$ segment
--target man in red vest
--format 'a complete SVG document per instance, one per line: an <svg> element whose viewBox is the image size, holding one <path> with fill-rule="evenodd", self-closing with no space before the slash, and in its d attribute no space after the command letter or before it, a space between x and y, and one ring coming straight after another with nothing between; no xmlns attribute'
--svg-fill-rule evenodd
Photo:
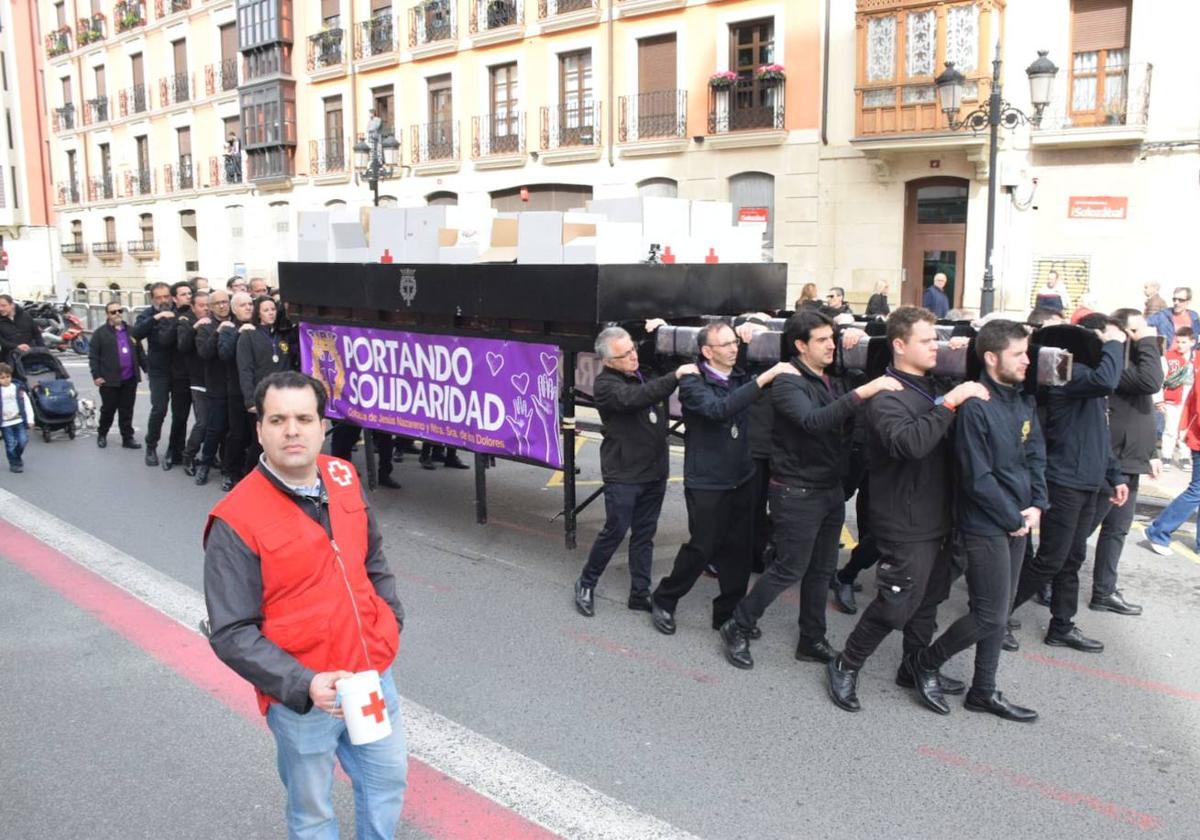
<svg viewBox="0 0 1200 840"><path fill-rule="evenodd" d="M212 647L219 658L255 687L259 705L276 740L279 772L286 790L289 838L337 837L337 825L331 800L335 756L351 779L355 796L358 837L393 838L406 788L407 755L397 693L390 668L398 648L404 613L383 551L381 534L352 465L321 454L325 390L317 380L294 371L268 375L255 391L257 430L263 453L260 463L210 513L206 527L204 581ZM336 692L336 682L359 671L378 670L393 734L368 745L351 745Z"/></svg>

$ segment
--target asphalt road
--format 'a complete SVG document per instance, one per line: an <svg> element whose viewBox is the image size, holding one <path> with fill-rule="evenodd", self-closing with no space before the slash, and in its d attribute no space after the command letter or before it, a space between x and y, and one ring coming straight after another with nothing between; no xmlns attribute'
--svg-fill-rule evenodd
<svg viewBox="0 0 1200 840"><path fill-rule="evenodd" d="M474 524L471 472L420 470L412 457L397 467L402 491L378 490L373 501L409 615L395 677L401 694L467 729L681 830L706 838L1142 837L1195 837L1200 801L1200 661L1197 657L1200 559L1191 551L1163 559L1130 541L1122 562L1122 589L1147 610L1137 619L1082 611L1080 625L1108 646L1098 657L1042 645L1047 611L1032 604L1020 609L1022 650L1001 660L1000 688L1042 715L1031 727L955 709L948 718L931 714L893 683L900 638L886 640L859 681L863 712L850 716L827 701L821 666L794 661L797 598L789 592L764 616L753 672L727 666L708 620L716 581L704 578L679 607L675 637L655 633L646 614L625 609L628 576L623 554L614 559L598 590L598 616L582 619L571 607L571 587L603 515L598 503L580 517L580 550L567 552L554 516L562 499L550 472L504 462L489 474L491 522ZM0 661L15 687L0 725L0 838L282 837L282 797L267 731L233 712L13 563L0 540ZM0 470L0 487L198 592L202 576L201 527L220 489L194 487L181 472L144 468L140 452L96 448L91 434L73 441L32 439L23 476ZM656 577L666 573L686 526L681 483L669 485L657 542ZM598 447L590 441L579 451L583 482L598 481ZM966 609L961 580L939 615L943 627ZM830 611L829 637L839 647L855 619ZM969 652L948 663L948 673L969 678ZM353 813L348 785L337 786L339 814ZM71 366L84 397L90 394L85 368ZM141 395L136 423L143 428L149 397ZM426 836L409 824L400 836Z"/></svg>

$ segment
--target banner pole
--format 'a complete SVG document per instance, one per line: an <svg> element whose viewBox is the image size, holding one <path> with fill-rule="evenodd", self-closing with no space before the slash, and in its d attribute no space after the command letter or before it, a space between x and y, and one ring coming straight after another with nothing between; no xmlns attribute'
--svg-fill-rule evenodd
<svg viewBox="0 0 1200 840"><path fill-rule="evenodd" d="M486 524L488 520L487 498L486 491L486 476L487 456L479 453L474 453L475 491L475 498L476 520L477 524Z"/></svg>
<svg viewBox="0 0 1200 840"><path fill-rule="evenodd" d="M576 547L576 489L575 444L576 431L575 414L575 377L576 355L575 351L568 351L564 358L563 384L561 397L562 411L563 461L564 476L563 487L563 500L565 539L566 548L573 551Z"/></svg>

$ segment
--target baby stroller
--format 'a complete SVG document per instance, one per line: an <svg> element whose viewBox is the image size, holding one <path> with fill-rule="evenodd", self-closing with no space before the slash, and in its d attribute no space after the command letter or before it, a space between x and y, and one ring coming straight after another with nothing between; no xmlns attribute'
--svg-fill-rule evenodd
<svg viewBox="0 0 1200 840"><path fill-rule="evenodd" d="M77 392L65 368L55 354L48 349L37 347L23 353L14 354L12 361L15 379L24 382L28 390L33 408L35 425L41 430L44 441L49 442L54 431L66 431L70 439L74 439L76 435L75 417L78 411Z"/></svg>

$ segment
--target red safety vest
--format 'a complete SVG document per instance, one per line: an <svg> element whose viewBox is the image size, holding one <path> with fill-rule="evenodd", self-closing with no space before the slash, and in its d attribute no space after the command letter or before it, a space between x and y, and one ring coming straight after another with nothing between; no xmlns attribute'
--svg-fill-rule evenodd
<svg viewBox="0 0 1200 840"><path fill-rule="evenodd" d="M210 513L204 536L216 518L226 523L260 560L263 589L263 635L315 672L385 670L395 658L399 643L399 629L392 608L377 594L364 566L368 548L368 515L354 467L343 460L321 455L317 463L326 492L333 539L289 496L256 468L217 504ZM260 711L265 715L270 703L280 701L256 689Z"/></svg>

